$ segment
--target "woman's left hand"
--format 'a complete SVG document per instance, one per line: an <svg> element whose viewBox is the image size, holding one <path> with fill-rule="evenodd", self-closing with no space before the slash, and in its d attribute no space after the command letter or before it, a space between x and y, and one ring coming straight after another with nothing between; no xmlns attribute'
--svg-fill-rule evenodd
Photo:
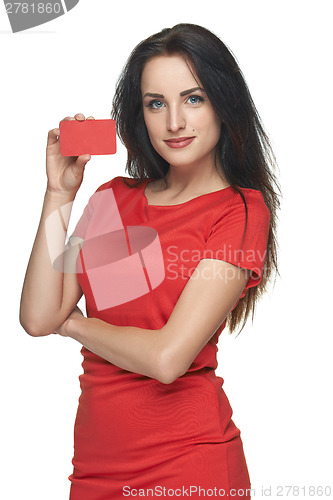
<svg viewBox="0 0 333 500"><path fill-rule="evenodd" d="M71 335L70 323L74 321L71 320L81 319L84 318L82 311L76 306L74 309L67 318L53 333L58 334L65 337L70 337Z"/></svg>

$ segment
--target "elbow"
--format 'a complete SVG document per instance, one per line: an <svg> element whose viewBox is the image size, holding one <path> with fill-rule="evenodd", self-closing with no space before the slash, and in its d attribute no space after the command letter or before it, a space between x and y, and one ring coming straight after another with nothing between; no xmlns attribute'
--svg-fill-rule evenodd
<svg viewBox="0 0 333 500"><path fill-rule="evenodd" d="M42 314L42 313L39 309L27 307L21 304L19 312L19 320L20 324L27 334L33 337L38 337L47 336L53 333L56 328L63 323L66 318L61 312L51 312Z"/></svg>
<svg viewBox="0 0 333 500"><path fill-rule="evenodd" d="M45 328L44 328L35 321L30 321L25 318L20 314L20 316L19 320L22 327L30 336L35 337L36 337L46 336L53 332L47 332Z"/></svg>
<svg viewBox="0 0 333 500"><path fill-rule="evenodd" d="M168 374L163 374L162 376L158 378L159 382L161 382L163 384L170 384L174 382L178 377L174 377L173 374L166 373Z"/></svg>
<svg viewBox="0 0 333 500"><path fill-rule="evenodd" d="M186 372L187 370L181 363L167 353L166 352L162 352L159 357L157 369L157 375L156 377L158 381L164 384L171 384Z"/></svg>
<svg viewBox="0 0 333 500"><path fill-rule="evenodd" d="M34 325L26 325L26 324L21 322L21 325L27 334L28 333L30 336L35 337L40 337L49 335L49 333L47 333Z"/></svg>

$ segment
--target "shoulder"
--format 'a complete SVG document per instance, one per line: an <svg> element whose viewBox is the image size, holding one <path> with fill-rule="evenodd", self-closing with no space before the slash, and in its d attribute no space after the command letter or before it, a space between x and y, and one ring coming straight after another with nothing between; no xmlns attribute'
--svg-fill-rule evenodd
<svg viewBox="0 0 333 500"><path fill-rule="evenodd" d="M126 186L126 185L125 181L130 183L133 179L126 177L128 178L121 176L117 176L99 186L96 190L97 191L101 191L115 187L118 187L122 185Z"/></svg>
<svg viewBox="0 0 333 500"><path fill-rule="evenodd" d="M232 199L229 206L231 210L239 210L243 208L245 212L245 206L244 201L245 200L247 211L255 215L261 215L267 217L271 215L264 198L263 193L259 190L248 188L239 188L244 197L244 200L239 192L233 191Z"/></svg>
<svg viewBox="0 0 333 500"><path fill-rule="evenodd" d="M136 187L142 186L142 181L133 178L121 176L117 176L100 185L92 194L89 199L89 210L91 211L95 209L97 205L99 205L106 200L108 200L110 195L117 199L121 199L128 196L133 192L134 193Z"/></svg>
<svg viewBox="0 0 333 500"><path fill-rule="evenodd" d="M262 192L258 190L247 188L238 188L240 192L233 189L229 189L222 201L214 205L213 216L208 225L212 233L219 227L225 229L229 227L231 231L238 227L243 228L247 224L251 227L266 227L270 224L271 214L265 202Z"/></svg>
<svg viewBox="0 0 333 500"><path fill-rule="evenodd" d="M88 207L90 213L95 209L97 204L99 204L102 199L104 199L105 192L109 190L117 190L121 184L123 179L122 176L117 176L97 187L89 198Z"/></svg>
<svg viewBox="0 0 333 500"><path fill-rule="evenodd" d="M142 183L143 182L138 179L133 178L124 176L117 176L112 179L104 183L98 187L96 191L101 191L107 189L113 188L118 189L122 189L134 188L140 185L141 187Z"/></svg>
<svg viewBox="0 0 333 500"><path fill-rule="evenodd" d="M263 193L259 190L254 189L250 188L245 188L237 186L240 192L244 195L245 199L251 203L265 203ZM240 193L234 190L233 191L233 198L238 201L238 202L242 200Z"/></svg>

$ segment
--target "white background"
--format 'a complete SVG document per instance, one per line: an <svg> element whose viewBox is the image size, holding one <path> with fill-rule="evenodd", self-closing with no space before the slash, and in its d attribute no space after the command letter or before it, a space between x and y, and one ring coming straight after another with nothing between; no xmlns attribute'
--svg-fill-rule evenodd
<svg viewBox="0 0 333 500"><path fill-rule="evenodd" d="M18 323L19 302L25 272L38 224L46 185L45 152L48 130L57 127L61 118L81 112L99 119L109 118L116 80L130 52L138 42L161 29L182 22L201 24L218 35L233 51L245 76L254 100L275 148L280 170L277 174L283 189L282 209L279 214L280 278L259 304L253 325L249 322L237 339L224 332L220 337L217 374L225 379L224 387L234 411L233 419L240 429L255 497L262 498L261 488L271 488L271 497L277 497L277 486L332 486L332 300L331 246L332 216L332 118L331 21L329 1L196 1L189 2L145 0L132 2L124 1L117 6L109 0L82 0L73 10L56 20L24 32L12 34L3 5L0 12L1 88L0 140L1 144L1 218L2 224L1 267L1 440L2 458L0 490L3 499L63 500L68 498L73 450L73 429L80 389L78 377L82 370L81 345L73 340L54 335L41 338L30 337ZM125 174L125 152L119 140L116 156L92 157L86 168L85 179L74 204L70 229L74 226L89 197L99 185L118 175ZM281 498L293 498L297 493L284 490ZM309 494L300 489L299 498L315 498Z"/></svg>

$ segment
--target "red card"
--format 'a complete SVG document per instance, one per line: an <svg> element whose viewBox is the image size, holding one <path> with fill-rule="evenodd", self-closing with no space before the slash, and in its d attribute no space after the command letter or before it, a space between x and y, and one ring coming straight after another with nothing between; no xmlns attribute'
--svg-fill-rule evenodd
<svg viewBox="0 0 333 500"><path fill-rule="evenodd" d="M62 156L80 156L85 154L96 155L104 155L116 153L116 130L115 121L111 119L99 120L86 120L80 121L76 120L64 120L60 122L60 151Z"/></svg>

